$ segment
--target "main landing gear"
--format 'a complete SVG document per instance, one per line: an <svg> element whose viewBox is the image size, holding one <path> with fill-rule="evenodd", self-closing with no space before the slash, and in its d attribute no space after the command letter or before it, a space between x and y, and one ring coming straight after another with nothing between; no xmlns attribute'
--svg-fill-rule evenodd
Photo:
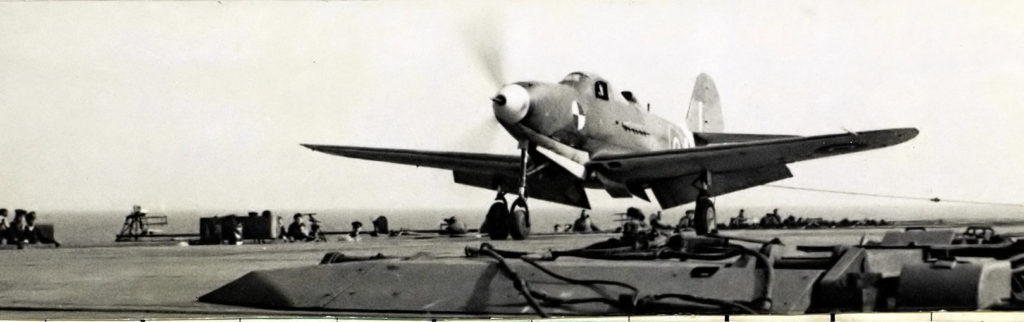
<svg viewBox="0 0 1024 322"><path fill-rule="evenodd" d="M505 240L509 235L515 240L524 240L530 235L530 215L527 200L526 190L527 164L528 159L527 146L523 145L521 148L521 172L520 185L518 191L518 196L509 208L504 197L504 192L499 188L497 197L487 213L484 224L481 230L489 234L491 240Z"/></svg>
<svg viewBox="0 0 1024 322"><path fill-rule="evenodd" d="M697 235L706 235L715 232L717 224L715 207L708 191L711 183L711 176L709 171L704 171L706 172L693 182L693 186L698 190L698 196L696 202L694 224Z"/></svg>
<svg viewBox="0 0 1024 322"><path fill-rule="evenodd" d="M515 200L509 208L503 192L499 192L499 194L490 208L485 218L485 222L481 232L487 232L492 240L505 240L510 236L516 240L524 240L529 236L530 232L529 212L527 204L524 198L520 197Z"/></svg>

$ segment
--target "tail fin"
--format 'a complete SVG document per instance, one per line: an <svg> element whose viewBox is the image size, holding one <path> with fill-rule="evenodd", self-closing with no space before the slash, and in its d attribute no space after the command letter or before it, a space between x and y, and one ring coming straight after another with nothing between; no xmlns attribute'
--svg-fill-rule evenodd
<svg viewBox="0 0 1024 322"><path fill-rule="evenodd" d="M711 77L703 73L697 77L686 118L686 123L690 130L696 132L722 132L724 129L724 122L718 93L715 85Z"/></svg>

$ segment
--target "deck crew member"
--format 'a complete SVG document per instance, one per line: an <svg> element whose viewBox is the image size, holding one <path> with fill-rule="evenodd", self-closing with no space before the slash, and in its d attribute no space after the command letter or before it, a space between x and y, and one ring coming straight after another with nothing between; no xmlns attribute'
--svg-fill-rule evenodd
<svg viewBox="0 0 1024 322"><path fill-rule="evenodd" d="M600 232L600 229L594 224L590 218L590 215L586 213L586 210L582 210L579 217L575 220L572 226L572 231L580 233Z"/></svg>
<svg viewBox="0 0 1024 322"><path fill-rule="evenodd" d="M293 217L293 222L289 225L288 230L288 236L291 241L307 241L311 240L306 227L302 220L302 214L296 213Z"/></svg>
<svg viewBox="0 0 1024 322"><path fill-rule="evenodd" d="M634 250L650 249L660 244L664 244L664 237L659 234L651 232L644 220L645 217L640 209L633 207L629 207L626 213L626 220L622 226L622 235L618 238L614 238L588 246L587 249L599 249L628 248Z"/></svg>
<svg viewBox="0 0 1024 322"><path fill-rule="evenodd" d="M639 208L633 207L629 207L626 213L627 221L624 222L623 227L623 235L626 236L640 235L649 232L649 228L645 221L645 216Z"/></svg>
<svg viewBox="0 0 1024 322"><path fill-rule="evenodd" d="M767 213L761 220L760 224L762 227L775 228L779 227L782 223L782 219L778 214L778 210L776 207L771 213Z"/></svg>
<svg viewBox="0 0 1024 322"><path fill-rule="evenodd" d="M35 224L36 216L35 211L30 211L25 215L26 226L23 235L27 243L32 244L38 243L53 244L57 247L62 246L59 242L55 240L52 234L48 234L36 228Z"/></svg>
<svg viewBox="0 0 1024 322"><path fill-rule="evenodd" d="M9 223L7 220L7 215L8 213L6 208L0 208L0 243L4 242L6 241L9 228Z"/></svg>
<svg viewBox="0 0 1024 322"><path fill-rule="evenodd" d="M676 229L680 231L689 228L693 227L695 212L694 210L686 210L684 216L680 218L678 223Z"/></svg>
<svg viewBox="0 0 1024 322"><path fill-rule="evenodd" d="M139 205L133 205L132 210L130 214L126 216L125 221L126 226L129 223L134 220L145 216L146 212L142 210L141 206Z"/></svg>
<svg viewBox="0 0 1024 322"><path fill-rule="evenodd" d="M371 231L371 236L377 237L379 235L389 236L390 232L388 225L388 219L384 216L379 216L372 220L372 222L374 229L372 233Z"/></svg>
<svg viewBox="0 0 1024 322"><path fill-rule="evenodd" d="M663 224L660 222L662 213L659 211L650 216L650 218L649 222L652 229L663 230L670 230L674 228L670 226Z"/></svg>
<svg viewBox="0 0 1024 322"><path fill-rule="evenodd" d="M740 209L738 216L730 219L730 225L729 223L730 228L745 228L747 225L748 218L745 217L744 213L744 209Z"/></svg>
<svg viewBox="0 0 1024 322"><path fill-rule="evenodd" d="M288 240L288 231L286 227L283 223L283 219L281 216L277 216L276 219L276 225L278 229L278 238L284 240Z"/></svg>
<svg viewBox="0 0 1024 322"><path fill-rule="evenodd" d="M228 244L242 245L243 241L243 222L236 217L238 216L234 214L230 214L224 218L221 224L222 232L223 235L227 236L227 240Z"/></svg>
<svg viewBox="0 0 1024 322"><path fill-rule="evenodd" d="M441 234L447 234L453 237L466 235L467 229L465 225L454 216L444 219L444 221L441 225Z"/></svg>
<svg viewBox="0 0 1024 322"><path fill-rule="evenodd" d="M27 214L25 210L21 209L15 209L15 216L12 221L9 228L8 239L8 244L14 244L18 245L18 249L23 248L24 242L24 231L26 227L25 216Z"/></svg>
<svg viewBox="0 0 1024 322"><path fill-rule="evenodd" d="M314 216L314 214L310 213L312 214L308 214L311 223L310 228L309 236L315 241L322 241L326 242L326 238L321 231L321 227L318 220Z"/></svg>
<svg viewBox="0 0 1024 322"><path fill-rule="evenodd" d="M347 241L359 241L360 239L359 235L361 234L361 229L363 225L360 221L355 221L351 223L351 225L352 229L348 235L345 235L344 239Z"/></svg>

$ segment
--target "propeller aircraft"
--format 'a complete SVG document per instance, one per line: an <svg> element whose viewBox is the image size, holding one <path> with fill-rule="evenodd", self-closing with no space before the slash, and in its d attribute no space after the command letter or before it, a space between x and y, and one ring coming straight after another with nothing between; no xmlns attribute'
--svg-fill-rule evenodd
<svg viewBox="0 0 1024 322"><path fill-rule="evenodd" d="M677 125L653 114L629 91L616 91L608 81L594 73L572 72L557 83L522 81L505 84L491 99L495 119L519 144L520 155L507 155L308 144L301 144L315 151L346 157L451 170L457 183L498 191L499 201L505 193L515 193L517 197L508 209L492 206L484 221L491 239L526 239L530 232L529 197L576 207L590 209L590 204L585 189L602 189L615 198L637 198L650 201L649 190L663 210L695 202L695 229L699 235L715 231L716 221L713 197L791 177L789 163L886 147L910 140L919 133L913 127L812 136L725 133L720 101L715 84L705 73L697 77L684 125Z"/></svg>

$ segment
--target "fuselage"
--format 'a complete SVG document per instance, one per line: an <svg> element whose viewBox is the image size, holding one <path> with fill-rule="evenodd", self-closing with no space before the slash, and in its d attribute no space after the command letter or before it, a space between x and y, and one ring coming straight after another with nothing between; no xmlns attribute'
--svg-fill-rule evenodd
<svg viewBox="0 0 1024 322"><path fill-rule="evenodd" d="M616 91L607 81L593 74L574 72L558 83L530 82L520 82L507 85L499 92L499 96L507 94L508 98L502 96L501 102L495 101L495 113L499 121L513 137L522 140L526 138L521 126L573 148L584 151L591 157L602 155L689 148L695 146L692 131L650 113L646 105L636 99L633 93Z"/></svg>

